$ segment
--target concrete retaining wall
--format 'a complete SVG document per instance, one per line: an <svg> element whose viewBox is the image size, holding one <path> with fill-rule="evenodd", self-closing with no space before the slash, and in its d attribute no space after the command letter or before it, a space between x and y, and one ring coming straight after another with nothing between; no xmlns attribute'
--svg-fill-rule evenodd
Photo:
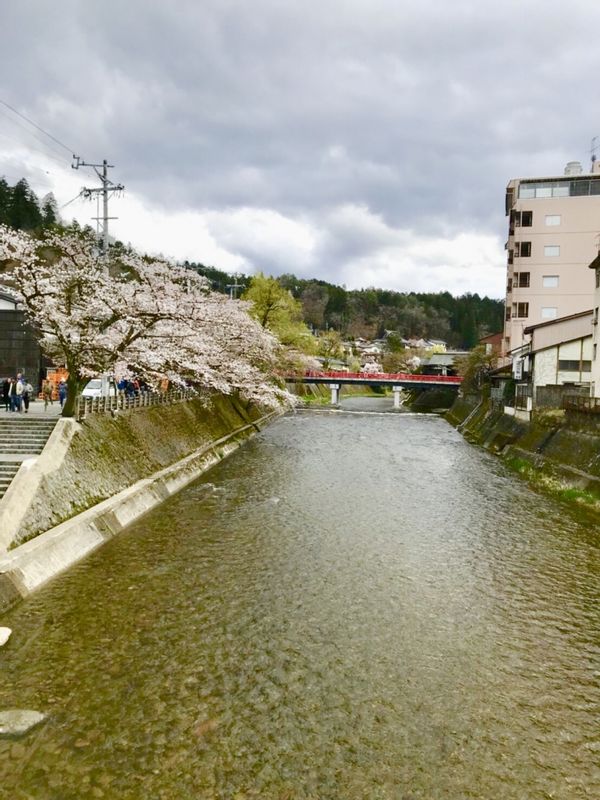
<svg viewBox="0 0 600 800"><path fill-rule="evenodd" d="M82 423L69 422L68 438L64 428L56 430L37 462L26 464L22 471L29 470L35 481L31 481L26 474L19 476L0 503L0 515L8 497L10 507L2 522L0 541L5 549L20 544L110 497L139 481L179 461L193 452L258 419L262 412L233 398L215 396L175 404L121 412L89 415Z"/></svg>
<svg viewBox="0 0 600 800"><path fill-rule="evenodd" d="M556 410L540 410L534 411L531 421L527 422L491 408L489 402L483 403L476 413L469 419L469 408L473 406L473 401L460 398L447 415L447 419L461 430L467 439L507 458L527 461L537 469L557 478L565 488L583 489L600 499L600 424L594 415Z"/></svg>
<svg viewBox="0 0 600 800"><path fill-rule="evenodd" d="M200 424L196 433L208 438L207 442L173 464L137 481L114 495L65 520L6 553L0 557L0 612L9 607L79 560L141 516L184 487L238 447L245 440L269 421L275 414L261 416L255 411L250 412L223 398L213 399L208 409L197 401L180 405L179 410L171 415L170 422L159 431L154 430L156 420L144 421L138 417L147 411L129 412L129 419L112 421L118 428L117 440L126 431L145 430L148 438L144 437L147 453L152 453L155 459L166 456L174 445L165 441L169 428L179 430L181 438L177 447L183 447L186 438L194 428L182 424L182 418ZM36 503L49 502L53 491L63 507L73 485L49 480L35 498ZM86 453L85 440L94 439L99 427L110 426L111 419L101 419L95 425L81 432L77 454ZM64 481L71 475L73 453L69 452L58 472ZM99 465L101 474L109 470L114 449L109 449ZM107 492L109 484L105 482L91 486L86 496L90 498L103 486ZM228 428L225 435L213 439L214 429ZM147 460L137 459L138 469L144 469ZM233 426L241 418L245 418L244 424ZM85 471L86 462L81 462L81 472ZM87 461L87 467L92 469L94 464ZM115 481L124 479L120 474Z"/></svg>

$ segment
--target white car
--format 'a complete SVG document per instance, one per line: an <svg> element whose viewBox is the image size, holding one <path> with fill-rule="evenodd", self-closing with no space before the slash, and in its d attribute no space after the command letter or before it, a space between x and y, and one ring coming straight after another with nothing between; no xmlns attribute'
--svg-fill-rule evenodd
<svg viewBox="0 0 600 800"><path fill-rule="evenodd" d="M116 388L113 381L101 378L97 378L89 381L81 392L81 397L87 397L91 398L100 397L116 396Z"/></svg>

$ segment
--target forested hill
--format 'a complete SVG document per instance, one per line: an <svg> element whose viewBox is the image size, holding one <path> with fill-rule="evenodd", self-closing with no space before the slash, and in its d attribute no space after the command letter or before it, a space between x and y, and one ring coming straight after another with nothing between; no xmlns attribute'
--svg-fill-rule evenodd
<svg viewBox="0 0 600 800"><path fill-rule="evenodd" d="M387 329L407 338L416 337L444 339L451 346L472 348L482 336L503 330L504 302L469 293L455 298L449 292L431 293L407 293L371 288L351 290L320 280L303 280L289 273L277 278L281 285L290 290L294 297L301 301L305 322L318 330L334 328L347 337L379 338ZM234 276L220 270L200 264L185 262L210 280L214 289L225 292L236 282L244 289L250 282L249 276Z"/></svg>
<svg viewBox="0 0 600 800"><path fill-rule="evenodd" d="M453 346L471 348L482 336L503 330L503 302L469 293L455 298L449 292L433 293L407 293L371 288L351 290L317 279L305 280L290 274L284 274L278 278L279 283L301 302L305 322L315 330L336 329L345 337L379 338L387 329L407 338L416 337L443 339ZM0 222L18 230L35 231L60 223L59 215L54 197L50 194L39 200L24 178L12 186L0 176ZM235 290L238 295L250 283L250 277L232 275L218 269L197 263L184 263L207 277L215 290L226 293L231 285L238 283L243 288Z"/></svg>
<svg viewBox="0 0 600 800"><path fill-rule="evenodd" d="M4 224L17 230L33 231L51 226L59 222L59 216L54 196L50 193L40 200L31 189L25 179L19 180L13 187L2 177L0 177L0 224Z"/></svg>

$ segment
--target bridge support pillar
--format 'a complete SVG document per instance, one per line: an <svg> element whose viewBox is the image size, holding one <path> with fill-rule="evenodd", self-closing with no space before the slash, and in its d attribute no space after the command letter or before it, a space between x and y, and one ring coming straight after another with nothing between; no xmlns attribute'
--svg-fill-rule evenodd
<svg viewBox="0 0 600 800"><path fill-rule="evenodd" d="M402 404L402 400L401 396L403 391L403 386L393 386L394 402L394 408L399 410Z"/></svg>
<svg viewBox="0 0 600 800"><path fill-rule="evenodd" d="M331 391L331 405L339 405L340 391L340 384L335 384L333 383L328 385Z"/></svg>

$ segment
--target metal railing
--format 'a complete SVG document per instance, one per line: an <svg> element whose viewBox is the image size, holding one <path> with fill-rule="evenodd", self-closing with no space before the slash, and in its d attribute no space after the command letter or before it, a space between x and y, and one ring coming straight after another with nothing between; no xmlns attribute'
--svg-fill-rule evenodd
<svg viewBox="0 0 600 800"><path fill-rule="evenodd" d="M168 405L193 399L198 396L196 391L191 389L173 390L166 392L143 392L130 396L123 394L113 395L106 397L79 397L77 403L77 419L80 421L90 414L129 410L161 405Z"/></svg>
<svg viewBox="0 0 600 800"><path fill-rule="evenodd" d="M533 388L531 384L517 384L515 387L515 409L522 410L530 411L532 406Z"/></svg>
<svg viewBox="0 0 600 800"><path fill-rule="evenodd" d="M339 380L347 382L354 380L366 380L388 382L438 383L446 383L452 385L458 385L462 382L463 378L459 376L415 374L411 373L380 373L362 372L358 373L341 371L320 371L310 370L303 373L293 374L286 374L282 376L287 380L301 380L309 383L311 378L324 379L335 381Z"/></svg>
<svg viewBox="0 0 600 800"><path fill-rule="evenodd" d="M562 402L562 407L567 410L573 410L587 413L600 414L600 398L575 395L564 395Z"/></svg>

